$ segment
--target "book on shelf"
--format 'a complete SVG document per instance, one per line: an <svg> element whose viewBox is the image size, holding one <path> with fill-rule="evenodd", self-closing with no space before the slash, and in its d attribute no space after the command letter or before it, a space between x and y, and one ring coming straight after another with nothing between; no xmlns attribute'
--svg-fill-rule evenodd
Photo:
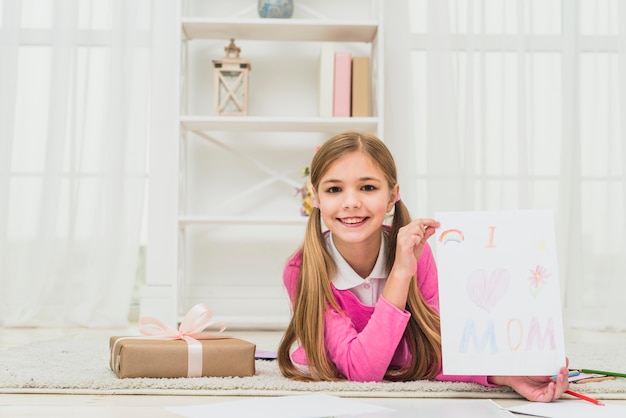
<svg viewBox="0 0 626 418"><path fill-rule="evenodd" d="M321 48L319 66L319 117L333 117L334 86L334 59L335 47L333 42L324 42Z"/></svg>
<svg viewBox="0 0 626 418"><path fill-rule="evenodd" d="M354 57L352 60L351 108L351 116L356 117L367 117L371 116L370 104L371 100L370 89L370 61L369 57L364 56L362 57Z"/></svg>
<svg viewBox="0 0 626 418"><path fill-rule="evenodd" d="M341 51L334 54L334 90L333 113L333 117L350 117L351 109L351 77L352 55L350 52Z"/></svg>

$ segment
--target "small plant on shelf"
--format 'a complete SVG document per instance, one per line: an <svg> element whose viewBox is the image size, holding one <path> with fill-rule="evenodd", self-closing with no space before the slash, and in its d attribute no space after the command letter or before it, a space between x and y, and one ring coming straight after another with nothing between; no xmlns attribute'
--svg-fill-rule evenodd
<svg viewBox="0 0 626 418"><path fill-rule="evenodd" d="M296 188L296 195L300 195L302 200L301 205L300 212L302 216L310 216L314 205L312 190L312 185L310 179L310 171L309 166L307 166L303 168L302 167L301 172L304 178L305 178L303 186L300 188ZM317 152L320 146L318 145L315 149L314 153Z"/></svg>
<svg viewBox="0 0 626 418"><path fill-rule="evenodd" d="M312 186L310 180L310 172L308 166L301 169L302 174L305 178L304 185L300 188L296 188L296 195L300 195L302 200L301 205L300 212L302 216L308 216L311 214L313 207L313 199L311 190Z"/></svg>

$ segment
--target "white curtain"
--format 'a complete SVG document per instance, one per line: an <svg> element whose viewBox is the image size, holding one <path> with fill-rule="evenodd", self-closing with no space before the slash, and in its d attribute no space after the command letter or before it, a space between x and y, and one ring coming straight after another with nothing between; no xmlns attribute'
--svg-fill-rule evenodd
<svg viewBox="0 0 626 418"><path fill-rule="evenodd" d="M117 0L2 0L0 4L0 233L0 323L4 326L118 326L126 324L138 265L145 191L150 67L150 2Z"/></svg>
<svg viewBox="0 0 626 418"><path fill-rule="evenodd" d="M626 214L626 1L609 0L408 0L411 22L412 97L415 175L417 213L432 214L434 210L484 210L550 208L554 210L566 326L602 329L626 329Z"/></svg>

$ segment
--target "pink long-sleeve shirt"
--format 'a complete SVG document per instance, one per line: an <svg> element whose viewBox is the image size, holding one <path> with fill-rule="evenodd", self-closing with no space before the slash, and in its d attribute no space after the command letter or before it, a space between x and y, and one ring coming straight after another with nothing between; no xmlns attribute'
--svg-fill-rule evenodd
<svg viewBox="0 0 626 418"><path fill-rule="evenodd" d="M379 297L374 306L369 306L362 304L350 290L338 290L331 282L331 288L339 306L345 315L341 314L330 307L325 313L325 344L330 359L336 366L341 375L352 381L382 381L387 370L391 367L405 367L409 364L411 357L407 342L403 335L411 313L399 309L386 300L383 296ZM438 276L435 261L430 247L426 244L417 265L418 286L427 304L439 313ZM292 303L295 297L302 259L302 253L298 252L288 262L284 270L283 280ZM488 383L486 376L464 376L444 375L441 371L434 379L449 381L472 382L488 386L494 386ZM306 356L303 348L299 347L291 355L295 363L306 364Z"/></svg>

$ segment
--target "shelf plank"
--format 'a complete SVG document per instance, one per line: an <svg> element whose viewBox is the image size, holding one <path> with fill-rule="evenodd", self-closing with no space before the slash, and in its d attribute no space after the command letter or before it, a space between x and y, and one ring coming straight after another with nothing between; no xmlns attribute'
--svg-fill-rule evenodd
<svg viewBox="0 0 626 418"><path fill-rule="evenodd" d="M222 39L284 41L316 41L353 42L372 42L376 36L378 24L376 20L354 21L344 21L305 19L237 19L197 18L188 17L182 19L182 29L184 39Z"/></svg>
<svg viewBox="0 0 626 418"><path fill-rule="evenodd" d="M248 116L238 117L231 117L217 116L213 117L195 116L181 116L180 123L183 128L192 131L202 132L211 131L224 131L243 132L247 131L282 132L311 132L334 133L349 130L356 130L370 132L376 132L378 127L378 118L374 117L336 118L305 117L301 118L269 117L252 117Z"/></svg>
<svg viewBox="0 0 626 418"><path fill-rule="evenodd" d="M223 225L227 224L234 225L302 225L306 224L308 218L303 216L276 217L260 216L181 216L179 219L179 226L184 227L194 225L209 225L218 224Z"/></svg>

